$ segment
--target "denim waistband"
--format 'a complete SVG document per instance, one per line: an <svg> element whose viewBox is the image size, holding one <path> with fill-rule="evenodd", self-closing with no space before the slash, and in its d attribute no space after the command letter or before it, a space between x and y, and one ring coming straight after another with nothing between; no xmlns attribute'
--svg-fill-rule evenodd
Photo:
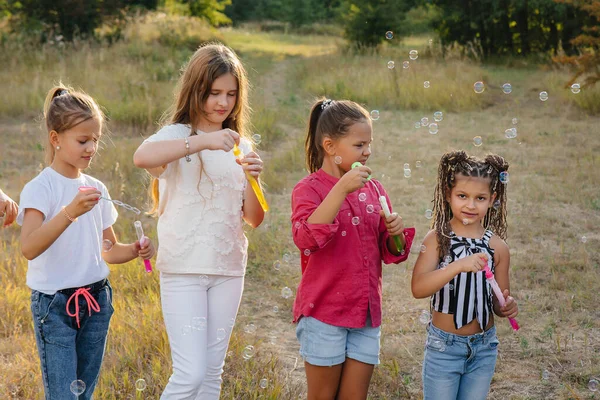
<svg viewBox="0 0 600 400"><path fill-rule="evenodd" d="M78 289L82 288L88 290L91 294L97 292L101 289L106 286L108 282L107 278L104 279L99 281L91 284L80 287L61 289L63 290L59 290L56 292L63 294L67 296L72 296Z"/></svg>
<svg viewBox="0 0 600 400"><path fill-rule="evenodd" d="M451 344L455 341L461 343L472 343L480 341L483 342L487 339L496 336L496 328L494 324L490 329L483 332L467 336L459 335L447 332L441 329L434 326L431 322L427 327L427 331L431 334L438 337L446 342L446 344Z"/></svg>

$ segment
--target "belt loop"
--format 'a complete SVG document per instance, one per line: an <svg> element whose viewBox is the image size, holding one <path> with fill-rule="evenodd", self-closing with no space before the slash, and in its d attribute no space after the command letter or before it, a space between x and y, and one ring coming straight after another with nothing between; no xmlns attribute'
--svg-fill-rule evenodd
<svg viewBox="0 0 600 400"><path fill-rule="evenodd" d="M446 341L446 345L450 346L452 345L454 341L454 336L456 335L448 333L447 336Z"/></svg>

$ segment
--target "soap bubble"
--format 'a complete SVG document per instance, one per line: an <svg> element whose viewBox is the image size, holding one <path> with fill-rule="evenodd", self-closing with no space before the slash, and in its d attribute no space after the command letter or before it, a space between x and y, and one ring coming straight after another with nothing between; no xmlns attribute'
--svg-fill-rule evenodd
<svg viewBox="0 0 600 400"><path fill-rule="evenodd" d="M334 159L334 163L338 165L342 163L342 157L340 156L335 156Z"/></svg>
<svg viewBox="0 0 600 400"><path fill-rule="evenodd" d="M540 91L539 97L541 101L547 101L548 99L548 93L546 91L542 91L541 93Z"/></svg>
<svg viewBox="0 0 600 400"><path fill-rule="evenodd" d="M390 69L394 69L395 65L395 62L393 61L388 61L387 66Z"/></svg>
<svg viewBox="0 0 600 400"><path fill-rule="evenodd" d="M104 252L108 252L112 250L113 246L113 242L112 241L108 239L104 239L102 243L102 249Z"/></svg>
<svg viewBox="0 0 600 400"><path fill-rule="evenodd" d="M512 85L509 83L505 83L504 85L503 83L502 89L505 94L510 94L512 91Z"/></svg>
<svg viewBox="0 0 600 400"><path fill-rule="evenodd" d="M474 146L478 147L482 145L483 141L481 136L476 136L473 138L473 142Z"/></svg>
<svg viewBox="0 0 600 400"><path fill-rule="evenodd" d="M341 234L344 238L345 237L347 233L345 232L347 231L342 231Z"/></svg>
<svg viewBox="0 0 600 400"><path fill-rule="evenodd" d="M358 216L354 216L356 217L353 217L351 221L353 225L357 226L360 222L360 218Z"/></svg>
<svg viewBox="0 0 600 400"><path fill-rule="evenodd" d="M191 328L194 330L198 330L198 331L206 329L207 325L207 321L205 317L193 317L192 319L192 323Z"/></svg>
<svg viewBox="0 0 600 400"><path fill-rule="evenodd" d="M279 260L276 260L273 264L273 268L278 271L279 269L280 271L281 265L281 264Z"/></svg>
<svg viewBox="0 0 600 400"><path fill-rule="evenodd" d="M446 264L450 264L452 261L452 256L448 255L446 255L444 259L444 261Z"/></svg>
<svg viewBox="0 0 600 400"><path fill-rule="evenodd" d="M443 113L441 111L437 111L433 113L434 117L434 120L437 122L439 122L443 120Z"/></svg>
<svg viewBox="0 0 600 400"><path fill-rule="evenodd" d="M589 381L588 385L588 389L593 392L596 392L598 389L599 383L597 379L593 378Z"/></svg>
<svg viewBox="0 0 600 400"><path fill-rule="evenodd" d="M550 372L547 370L543 370L542 373L542 379L544 380L548 380L550 377Z"/></svg>
<svg viewBox="0 0 600 400"><path fill-rule="evenodd" d="M303 253L304 255L308 257L308 255L309 257L311 253L309 249L305 249Z"/></svg>
<svg viewBox="0 0 600 400"><path fill-rule="evenodd" d="M410 164L408 163L404 163L403 168L406 169L410 169Z"/></svg>
<svg viewBox="0 0 600 400"><path fill-rule="evenodd" d="M224 328L219 328L218 330L217 328L217 333L216 337L218 341L220 341L224 340L226 336L226 332Z"/></svg>
<svg viewBox="0 0 600 400"><path fill-rule="evenodd" d="M415 164L416 168L421 168L422 164L421 161L417 160Z"/></svg>
<svg viewBox="0 0 600 400"><path fill-rule="evenodd" d="M425 245L421 245L420 250L421 253L424 253L426 251L426 247Z"/></svg>
<svg viewBox="0 0 600 400"><path fill-rule="evenodd" d="M420 121L416 121L418 122L415 122L414 126L417 130L418 129L422 126L421 125Z"/></svg>
<svg viewBox="0 0 600 400"><path fill-rule="evenodd" d="M518 120L517 118L513 118L512 120L512 124L515 125L517 125L518 121Z"/></svg>
<svg viewBox="0 0 600 400"><path fill-rule="evenodd" d="M182 328L182 335L185 336L191 333L192 331L192 326L190 325L184 325Z"/></svg>
<svg viewBox="0 0 600 400"><path fill-rule="evenodd" d="M143 379L138 379L135 384L136 390L139 391L143 391L146 389L147 385L146 381Z"/></svg>
<svg viewBox="0 0 600 400"><path fill-rule="evenodd" d="M393 39L393 32L391 31L387 31L385 35L386 39L390 40Z"/></svg>
<svg viewBox="0 0 600 400"><path fill-rule="evenodd" d="M210 278L206 275L201 275L199 278L200 284L203 286L208 286Z"/></svg>
<svg viewBox="0 0 600 400"><path fill-rule="evenodd" d="M274 306L272 310L273 310L274 313L278 313L279 309L278 306Z"/></svg>
<svg viewBox="0 0 600 400"><path fill-rule="evenodd" d="M580 88L580 84L578 83L573 83L575 84L571 85L571 89L572 93L577 94L579 93L581 89Z"/></svg>
<svg viewBox="0 0 600 400"><path fill-rule="evenodd" d="M430 81L424 81L424 88L429 88L430 86Z"/></svg>
<svg viewBox="0 0 600 400"><path fill-rule="evenodd" d="M581 239L580 239L583 244L587 243L587 239L588 240L586 236L582 236Z"/></svg>
<svg viewBox="0 0 600 400"><path fill-rule="evenodd" d="M422 310L422 311L419 318L420 323L425 325L429 323L431 319L431 315L429 311L425 310Z"/></svg>
<svg viewBox="0 0 600 400"><path fill-rule="evenodd" d="M408 69L410 65L409 61L404 61L403 64L403 69Z"/></svg>
<svg viewBox="0 0 600 400"><path fill-rule="evenodd" d="M479 81L474 84L474 91L479 94L482 93L485 89L485 84L481 81Z"/></svg>
<svg viewBox="0 0 600 400"><path fill-rule="evenodd" d="M410 50L409 54L409 58L412 60L416 60L418 57L418 51L416 50Z"/></svg>
<svg viewBox="0 0 600 400"><path fill-rule="evenodd" d="M268 384L268 380L264 378L260 380L259 384L260 388L264 389L267 388Z"/></svg>
<svg viewBox="0 0 600 400"><path fill-rule="evenodd" d="M256 328L255 324L251 323L249 324L247 324L244 329L245 333L252 334L254 334L256 332Z"/></svg>
<svg viewBox="0 0 600 400"><path fill-rule="evenodd" d="M253 134L252 137L252 141L256 144L260 144L261 140L262 139L260 134Z"/></svg>
<svg viewBox="0 0 600 400"><path fill-rule="evenodd" d="M286 299L290 298L293 294L292 290L288 287L284 287L281 291L281 296Z"/></svg>
<svg viewBox="0 0 600 400"><path fill-rule="evenodd" d="M310 303L309 306L310 308L314 308L314 304L312 303Z"/></svg>
<svg viewBox="0 0 600 400"><path fill-rule="evenodd" d="M411 170L409 169L404 169L404 177L406 178L410 178L411 176Z"/></svg>
<svg viewBox="0 0 600 400"><path fill-rule="evenodd" d="M86 385L84 381L80 380L74 380L70 385L70 390L74 395L78 396L84 393L86 388Z"/></svg>
<svg viewBox="0 0 600 400"><path fill-rule="evenodd" d="M509 173L505 171L501 171L499 175L500 182L505 184L509 182Z"/></svg>
<svg viewBox="0 0 600 400"><path fill-rule="evenodd" d="M434 135L438 133L439 130L438 125L437 123L431 123L429 126L429 133Z"/></svg>
<svg viewBox="0 0 600 400"><path fill-rule="evenodd" d="M495 200L494 205L493 203L493 208L496 209L500 208L501 204L500 200Z"/></svg>
<svg viewBox="0 0 600 400"><path fill-rule="evenodd" d="M255 351L254 346L250 345L248 345L244 348L243 352L243 356L244 360L248 360L254 356Z"/></svg>
<svg viewBox="0 0 600 400"><path fill-rule="evenodd" d="M425 127L429 125L429 119L426 117L422 117L420 123L421 121L421 126Z"/></svg>
<svg viewBox="0 0 600 400"><path fill-rule="evenodd" d="M367 205L366 209L367 213L373 213L374 211L374 206L370 204L368 205Z"/></svg>
<svg viewBox="0 0 600 400"><path fill-rule="evenodd" d="M517 137L517 129L513 127L514 128L509 128L505 130L505 137L509 139L511 139Z"/></svg>
<svg viewBox="0 0 600 400"><path fill-rule="evenodd" d="M431 209L428 209L425 211L425 215L426 219L432 219L433 215L433 213Z"/></svg>
<svg viewBox="0 0 600 400"><path fill-rule="evenodd" d="M371 120L375 121L379 119L380 115L379 111L377 110L372 110L370 114L371 118Z"/></svg>
<svg viewBox="0 0 600 400"><path fill-rule="evenodd" d="M367 197L366 193L360 193L358 196L359 201L365 201Z"/></svg>

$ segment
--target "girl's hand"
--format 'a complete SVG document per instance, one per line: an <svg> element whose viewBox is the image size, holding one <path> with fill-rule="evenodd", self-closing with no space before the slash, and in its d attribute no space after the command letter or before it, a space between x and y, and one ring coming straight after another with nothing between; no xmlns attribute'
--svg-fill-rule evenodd
<svg viewBox="0 0 600 400"><path fill-rule="evenodd" d="M460 272L472 272L476 273L482 271L485 266L486 266L488 261L488 257L486 253L477 253L472 255L456 261L460 267Z"/></svg>
<svg viewBox="0 0 600 400"><path fill-rule="evenodd" d="M143 259L151 259L155 254L155 248L152 242L148 237L144 236L140 244L140 240L135 242L135 246L139 257Z"/></svg>
<svg viewBox="0 0 600 400"><path fill-rule="evenodd" d="M9 197L5 193L0 190L0 218L4 218L4 227L8 226L12 224L16 218L18 213L18 205Z"/></svg>
<svg viewBox="0 0 600 400"><path fill-rule="evenodd" d="M384 221L388 232L391 236L395 236L399 235L403 233L404 229L402 218L398 214L394 212L390 216L386 218L383 210L380 210L380 216L384 218Z"/></svg>
<svg viewBox="0 0 600 400"><path fill-rule="evenodd" d="M258 178L263 169L263 162L257 153L251 152L244 156L241 160L236 158L236 162L242 166L243 170L251 175L256 178Z"/></svg>
<svg viewBox="0 0 600 400"><path fill-rule="evenodd" d="M504 289L503 293L505 300L505 305L499 309L502 316L509 318L515 318L518 314L518 306L514 298L509 295L509 289Z"/></svg>
<svg viewBox="0 0 600 400"><path fill-rule="evenodd" d="M67 213L73 218L77 218L82 215L90 211L99 201L101 196L101 192L94 188L79 191L73 200L66 208Z"/></svg>
<svg viewBox="0 0 600 400"><path fill-rule="evenodd" d="M226 128L218 131L207 133L200 135L205 141L205 148L211 150L222 150L228 152L232 150L235 144L239 145L240 139L240 135L236 132L230 129Z"/></svg>
<svg viewBox="0 0 600 400"><path fill-rule="evenodd" d="M339 186L346 195L355 191L365 186L368 178L371 173L371 169L365 165L359 167L351 169L342 176L336 185L341 185Z"/></svg>

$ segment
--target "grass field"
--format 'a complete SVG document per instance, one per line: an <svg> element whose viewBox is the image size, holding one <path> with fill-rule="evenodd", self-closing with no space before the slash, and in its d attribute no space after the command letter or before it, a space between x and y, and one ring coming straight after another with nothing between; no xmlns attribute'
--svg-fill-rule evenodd
<svg viewBox="0 0 600 400"><path fill-rule="evenodd" d="M143 138L153 133L161 113L168 106L179 67L202 39L221 39L239 52L251 75L254 132L263 135L259 150L266 163L264 177L272 209L259 229L249 232L249 263L245 292L226 361L222 399L296 399L305 397L304 371L291 319L292 300L281 297L281 289L287 286L295 291L300 278L299 254L290 238L290 189L305 174L302 144L310 104L315 96L353 99L381 113L374 125L373 154L369 163L407 225L417 227L417 245L429 229L424 210L431 207L438 160L445 150L460 148L479 156L491 151L502 155L510 162L508 243L511 250L511 286L520 308L521 331L514 334L506 320L497 320L500 343L499 358L489 397L495 399L599 399L600 393L588 389L590 378L600 378L600 231L600 116L592 114L600 102L600 87L575 94L562 87L569 73L535 66L481 65L451 53L442 58L436 44L430 45L427 37L410 38L397 46L387 46L377 53L357 55L344 51L340 38L306 37L239 30L217 31L161 16L138 21L126 33L125 40L112 45L81 43L75 47L54 45L37 48L25 44L3 43L3 51L14 56L0 59L0 187L17 200L22 187L42 168L45 135L38 120L46 90L59 79L86 90L108 111L110 131L89 173L104 181L113 197L141 208L147 204L145 174L133 166L132 154ZM146 275L139 261L111 268L115 307L104 365L96 394L97 399L157 399L171 372L169 346L162 321L157 274ZM375 370L370 399L420 399L425 327L418 321L422 310L428 309L427 300L412 299L409 280L416 255L412 255L405 264L385 266L382 338L382 364ZM29 308L29 291L25 284L26 260L20 255L17 225L0 231L0 398L41 399L40 374ZM133 216L122 210L115 228L122 242L134 240ZM435 136L425 128L415 129L415 123L439 110L445 113ZM402 65L412 48L419 50L420 57L403 70ZM503 132L517 119L518 137L506 140ZM146 216L143 220L146 232L155 238L155 221ZM474 81L484 80L487 89L479 95L473 92ZM245 361L242 355L247 344L255 346L255 356ZM147 389L136 393L135 380L145 378ZM413 176L404 179L402 164L410 163ZM503 95L501 85L510 81L513 93ZM549 101L541 102L537 96L542 89L549 93ZM482 136L483 146L473 146L473 137ZM395 69L386 68L389 60L395 61ZM266 389L260 386L261 379L267 379ZM257 331L245 328L253 323Z"/></svg>

